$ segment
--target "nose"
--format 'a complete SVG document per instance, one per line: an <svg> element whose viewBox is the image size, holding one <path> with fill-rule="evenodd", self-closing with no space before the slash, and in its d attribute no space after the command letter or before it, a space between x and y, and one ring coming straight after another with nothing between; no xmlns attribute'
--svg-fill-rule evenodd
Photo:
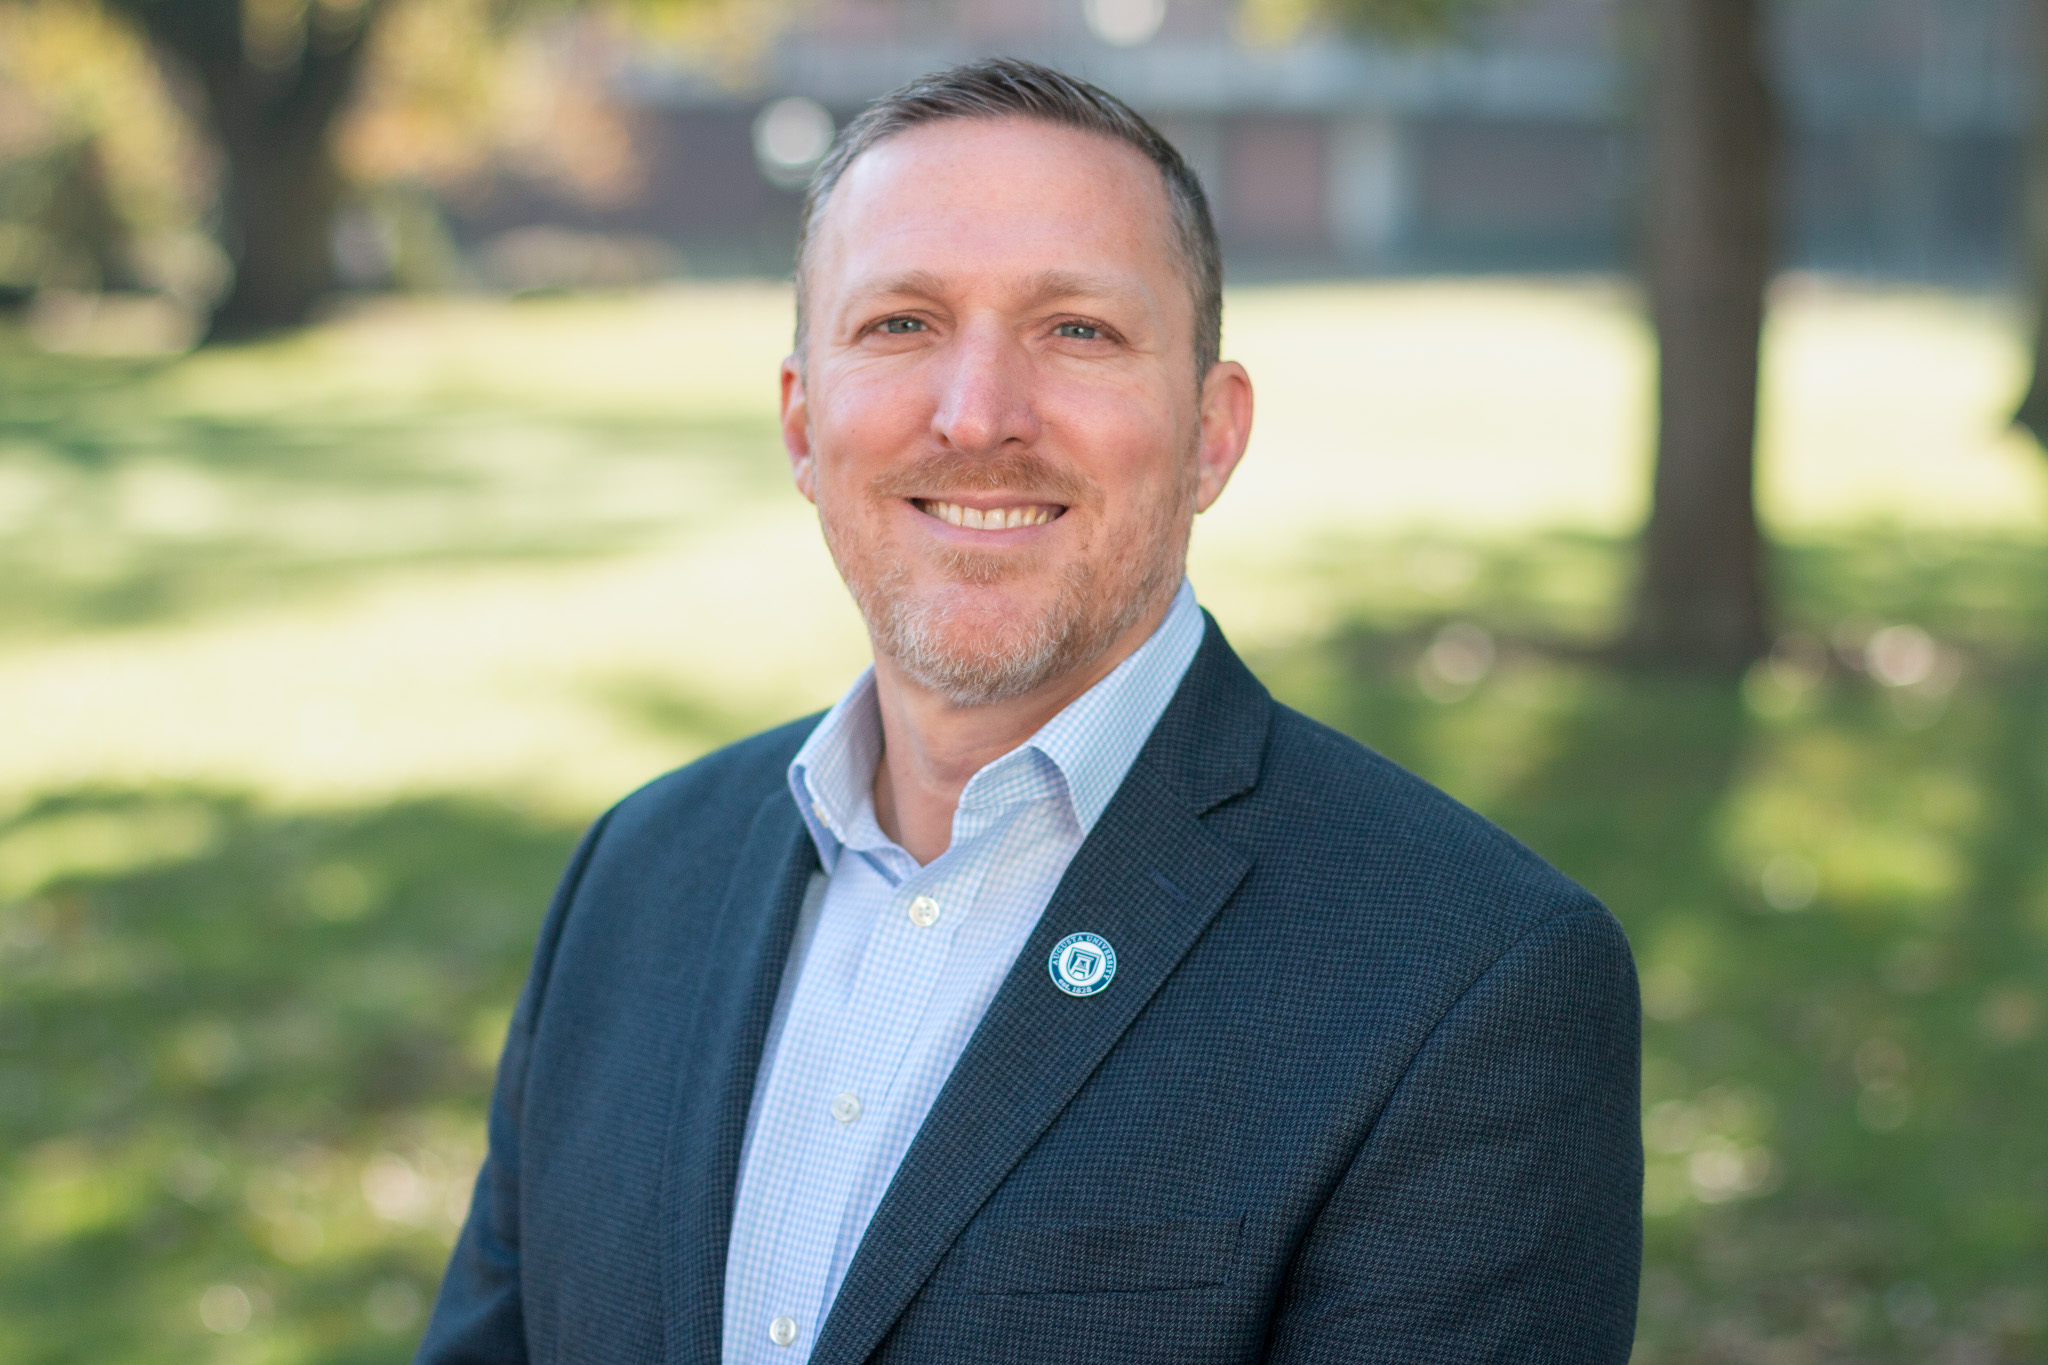
<svg viewBox="0 0 2048 1365"><path fill-rule="evenodd" d="M1032 400L1031 359L1023 345L1001 325L968 325L958 333L938 374L939 390L933 416L933 432L943 443L964 454L995 454L1013 442L1029 446L1037 437L1038 423Z"/></svg>

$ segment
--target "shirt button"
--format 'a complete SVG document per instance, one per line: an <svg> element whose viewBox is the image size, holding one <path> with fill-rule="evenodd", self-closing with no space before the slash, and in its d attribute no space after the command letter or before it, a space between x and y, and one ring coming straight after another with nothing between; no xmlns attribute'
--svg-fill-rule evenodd
<svg viewBox="0 0 2048 1365"><path fill-rule="evenodd" d="M862 1107L859 1098L851 1092L845 1092L835 1097L831 1102L830 1111L833 1117L842 1124L849 1124L861 1117Z"/></svg>
<svg viewBox="0 0 2048 1365"><path fill-rule="evenodd" d="M812 811L820 822L829 828L831 823L827 809L823 801L813 801L812 806Z"/></svg>
<svg viewBox="0 0 2048 1365"><path fill-rule="evenodd" d="M779 1347L788 1347L794 1342L797 1334L797 1325L794 1319L787 1315L781 1315L774 1318L769 1325L769 1336L772 1343Z"/></svg>
<svg viewBox="0 0 2048 1365"><path fill-rule="evenodd" d="M908 915L913 924L921 928L928 928L937 922L941 914L940 906L936 900L928 896L918 896L911 903L908 910Z"/></svg>

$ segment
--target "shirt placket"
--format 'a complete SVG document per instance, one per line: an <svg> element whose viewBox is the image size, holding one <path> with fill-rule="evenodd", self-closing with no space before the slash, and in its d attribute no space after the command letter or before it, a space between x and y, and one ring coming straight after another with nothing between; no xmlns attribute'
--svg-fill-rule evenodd
<svg viewBox="0 0 2048 1365"><path fill-rule="evenodd" d="M780 1148L772 1157L764 1155L757 1169L770 1183L758 1196L760 1236L770 1251L741 1326L746 1359L770 1365L807 1359L820 1324L820 1302L831 1264L832 1242L815 1234L816 1221L848 1179L849 1155L820 1092L829 1085L830 1070L806 1058L823 1058L830 1045L820 1035L836 1021L839 1011L813 1001L792 1002L792 1017L806 1026L785 1038L783 1046L797 1063L787 1072L778 1071L763 1110L764 1127L775 1133Z"/></svg>
<svg viewBox="0 0 2048 1365"><path fill-rule="evenodd" d="M959 877L936 865L895 884L870 929L860 964L839 1007L810 1016L833 1020L830 1039L807 1039L823 1064L802 1069L777 1109L796 1112L793 1127L804 1134L801 1151L780 1167L785 1183L776 1200L783 1213L763 1317L786 1313L792 1318L793 1340L767 1358L801 1360L807 1355L828 1311L839 1236L854 1202L873 1144L888 1127L890 1088L941 972L959 917L945 914ZM915 866L885 850L876 862L894 871ZM834 1235L817 1235L822 1222ZM939 908L935 917L918 902Z"/></svg>
<svg viewBox="0 0 2048 1365"><path fill-rule="evenodd" d="M835 1064L866 1088L857 1091L864 1108L856 1144L862 1158L847 1187L831 1274L834 1280L844 1272L887 1183L887 1175L872 1158L873 1146L892 1143L899 1157L922 1114L919 1101L930 1099L910 1082L920 1074L919 1048L925 1041L934 1004L948 995L948 977L961 935L971 927L988 866L988 828L1001 817L996 811L982 819L957 822L948 853L904 880L860 967L855 994L863 1004L848 1017L860 1019L862 1027L845 1030L835 1050Z"/></svg>
<svg viewBox="0 0 2048 1365"><path fill-rule="evenodd" d="M799 1112L782 1116L805 1132L801 1150L778 1167L778 1186L773 1195L777 1226L768 1243L773 1247L768 1273L762 1278L759 1299L748 1307L751 1320L743 1326L749 1358L760 1362L800 1361L808 1358L819 1325L817 1305L830 1264L831 1243L805 1233L822 1193L841 1177L833 1167L832 1135L820 1130L832 1120L814 1114L814 1106L802 1105Z"/></svg>
<svg viewBox="0 0 2048 1365"><path fill-rule="evenodd" d="M948 858L900 882L874 928L850 992L842 1028L832 1047L831 1074L845 1085L833 1098L850 1097L860 1112L843 1125L856 1146L885 1125L895 1081L919 1025L939 985L951 945L966 910L963 859Z"/></svg>

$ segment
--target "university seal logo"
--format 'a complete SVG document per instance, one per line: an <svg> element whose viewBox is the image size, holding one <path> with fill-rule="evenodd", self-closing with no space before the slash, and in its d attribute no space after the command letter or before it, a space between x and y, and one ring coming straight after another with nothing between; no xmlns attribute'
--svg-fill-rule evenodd
<svg viewBox="0 0 2048 1365"><path fill-rule="evenodd" d="M1107 987L1116 972L1117 962L1115 951L1105 939L1093 933L1081 932L1064 937L1053 949L1048 962L1049 973L1054 983L1061 991L1074 996L1090 996Z"/></svg>

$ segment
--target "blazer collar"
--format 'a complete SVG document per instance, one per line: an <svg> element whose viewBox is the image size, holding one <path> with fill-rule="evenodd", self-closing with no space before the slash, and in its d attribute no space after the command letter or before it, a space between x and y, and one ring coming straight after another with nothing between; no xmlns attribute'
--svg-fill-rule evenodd
<svg viewBox="0 0 2048 1365"><path fill-rule="evenodd" d="M1175 695L1101 819L1082 845L909 1149L864 1236L811 1356L814 1365L858 1365L870 1356L962 1230L1088 1079L1228 899L1250 866L1248 858L1207 831L1199 817L1255 785L1271 719L1271 698L1230 649L1210 618L1201 647ZM1118 951L1117 978L1098 995L1075 999L1054 988L1045 965L1054 943L1076 930L1102 934ZM732 1177L723 1169L725 1206L730 1207Z"/></svg>
<svg viewBox="0 0 2048 1365"><path fill-rule="evenodd" d="M1198 817L1256 785L1267 741L1273 704L1269 693L1232 650L1212 616L1204 609L1204 638L1175 695L1138 758L1186 800L1189 812Z"/></svg>

